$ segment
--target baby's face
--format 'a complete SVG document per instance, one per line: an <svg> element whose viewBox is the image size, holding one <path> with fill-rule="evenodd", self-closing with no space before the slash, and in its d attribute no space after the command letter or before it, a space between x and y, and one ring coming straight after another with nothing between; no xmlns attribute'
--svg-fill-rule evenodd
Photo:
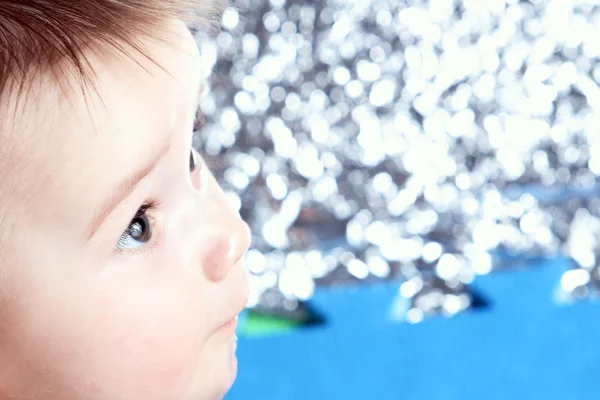
<svg viewBox="0 0 600 400"><path fill-rule="evenodd" d="M68 98L48 82L48 87L27 98L26 110L8 136L24 137L11 149L13 171L0 177L5 180L3 198L11 201L11 216L4 225L0 278L0 397L43 399L115 399L132 400L219 399L230 386L236 374L234 319L246 304L248 291L243 257L249 245L249 231L197 154L191 155L192 131L203 65L192 36L182 23L172 23L175 32L167 39L176 46L151 42L149 54L157 64L133 52L134 62L121 56L89 54L97 76L95 83L102 98L76 99L77 86ZM29 141L25 135L35 135L35 141Z"/></svg>

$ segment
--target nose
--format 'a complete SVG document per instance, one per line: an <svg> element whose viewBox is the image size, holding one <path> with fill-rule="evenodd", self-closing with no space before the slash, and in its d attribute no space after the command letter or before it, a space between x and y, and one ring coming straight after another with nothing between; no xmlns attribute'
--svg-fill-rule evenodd
<svg viewBox="0 0 600 400"><path fill-rule="evenodd" d="M197 250L199 253L201 266L207 278L212 281L217 282L225 278L231 268L238 265L242 260L250 245L251 238L249 226L236 214L229 210L225 209L212 210L215 214L210 224L203 224L199 229L204 232L201 235Z"/></svg>
<svg viewBox="0 0 600 400"><path fill-rule="evenodd" d="M191 240L186 248L191 251L193 265L197 266L199 263L207 279L214 282L222 281L228 274L231 268L240 264L251 243L251 232L249 226L241 218L238 212L232 208L226 195L212 174L211 174L205 166L199 170L200 174L194 182L193 194L182 208L181 219L173 219L174 223L179 223L180 227L185 226Z"/></svg>
<svg viewBox="0 0 600 400"><path fill-rule="evenodd" d="M196 210L194 221L194 251L206 277L211 281L218 282L226 277L231 268L239 264L250 246L251 238L250 228L241 218L238 213L231 209L224 195L218 189L208 198L204 197L200 202L196 203Z"/></svg>

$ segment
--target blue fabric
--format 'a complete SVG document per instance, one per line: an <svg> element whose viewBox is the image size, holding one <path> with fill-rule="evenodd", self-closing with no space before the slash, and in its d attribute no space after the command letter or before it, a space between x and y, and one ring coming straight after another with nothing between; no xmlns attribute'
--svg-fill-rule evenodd
<svg viewBox="0 0 600 400"><path fill-rule="evenodd" d="M471 287L489 301L489 307L450 318L434 318L415 325L394 321L390 316L400 284L390 284L324 289L317 292L311 305L326 317L324 326L303 329L283 335L261 338L240 338L238 349L239 367L238 378L226 400L366 399L488 400L499 399L600 399L600 386L596 383L600 372L600 302L583 301L572 304L559 304L554 297L562 274L569 266L565 259L555 259L524 268L500 272L477 278Z"/></svg>

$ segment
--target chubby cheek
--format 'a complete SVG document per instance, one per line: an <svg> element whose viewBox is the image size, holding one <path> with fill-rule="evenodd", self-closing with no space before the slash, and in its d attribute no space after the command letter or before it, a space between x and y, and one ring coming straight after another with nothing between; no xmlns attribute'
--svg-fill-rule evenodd
<svg viewBox="0 0 600 400"><path fill-rule="evenodd" d="M72 389L90 394L95 392L98 398L109 399L126 399L141 398L151 400L169 400L179 398L186 390L196 371L200 353L204 351L210 331L204 312L208 307L202 295L202 282L182 277L132 275L123 279L105 281L99 286L83 285L59 300L39 299L45 302L44 312L35 315L35 322L39 328L28 344L36 343L36 357L44 359L59 376L65 377L65 388L77 381L78 387Z"/></svg>
<svg viewBox="0 0 600 400"><path fill-rule="evenodd" d="M96 305L98 311L92 321L94 342L99 350L97 368L96 375L106 375L107 384L128 376L128 382L124 382L124 392L132 391L132 396L147 393L146 398L165 390L170 391L164 395L172 396L186 384L194 370L198 356L206 342L209 335L208 323L202 310L208 308L197 287L192 287L186 282L163 282L155 286L127 288L112 291L110 296L100 298Z"/></svg>

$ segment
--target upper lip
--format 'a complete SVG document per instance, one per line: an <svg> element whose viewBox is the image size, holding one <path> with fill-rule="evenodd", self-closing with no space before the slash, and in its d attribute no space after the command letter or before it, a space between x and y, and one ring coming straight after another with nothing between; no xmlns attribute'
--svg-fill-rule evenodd
<svg viewBox="0 0 600 400"><path fill-rule="evenodd" d="M236 297L236 303L234 309L236 310L234 314L229 316L226 320L222 322L216 330L217 330L228 323L239 315L243 311L246 306L248 302L250 293L249 289L249 285L246 279L245 284L243 289L245 290L240 294L239 299ZM233 268L238 268L236 267L243 268L237 262Z"/></svg>

